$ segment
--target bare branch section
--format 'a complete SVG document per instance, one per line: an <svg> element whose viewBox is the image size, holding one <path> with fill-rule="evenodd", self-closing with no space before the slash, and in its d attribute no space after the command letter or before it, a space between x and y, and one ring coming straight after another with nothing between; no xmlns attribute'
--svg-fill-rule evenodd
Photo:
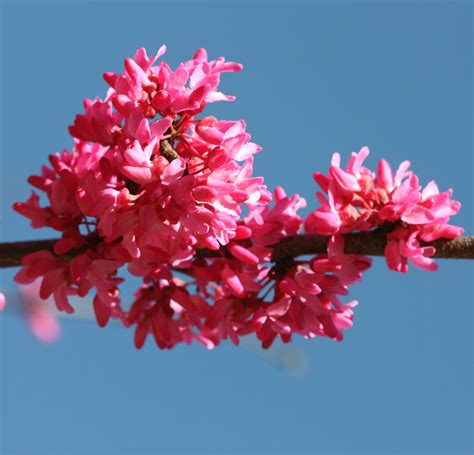
<svg viewBox="0 0 474 455"><path fill-rule="evenodd" d="M286 258L292 258L304 255L323 253L327 252L327 244L330 237L318 235L297 235L283 239L280 243L274 245L273 260L277 261ZM21 265L21 259L24 255L43 250L53 251L54 245L58 239L49 239L47 240L39 240L5 243L0 243L0 268L16 267ZM372 256L383 256L386 243L386 234L382 232L362 232L345 235L345 253ZM466 236L451 240L439 240L427 245L433 245L436 249L435 258L460 259L474 259L474 236ZM219 252L204 249L196 251L199 257L222 257ZM82 250L76 250L62 257L69 258L77 254Z"/></svg>

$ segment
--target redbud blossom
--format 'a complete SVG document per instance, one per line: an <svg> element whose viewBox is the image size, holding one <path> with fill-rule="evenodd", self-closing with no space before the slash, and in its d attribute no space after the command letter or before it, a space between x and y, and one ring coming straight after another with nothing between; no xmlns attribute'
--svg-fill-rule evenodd
<svg viewBox="0 0 474 455"><path fill-rule="evenodd" d="M53 298L59 311L75 312L68 298L94 292L93 306L98 324L103 328L112 318L135 330L135 346L141 348L150 334L160 349L169 349L180 343L199 342L211 349L227 338L237 345L241 337L254 333L266 349L277 339L288 343L296 334L306 338L327 337L341 341L344 331L352 326L355 299L344 303L353 282L360 281L372 262L364 256L344 253L344 233L382 229L387 232L386 258L390 269L406 272L408 260L422 268L434 271L434 248L422 244L440 238L452 238L462 234L462 229L448 224L449 217L458 212L460 204L451 200L451 190L441 194L433 181L423 191L405 161L394 175L386 161L381 160L376 174L362 166L369 149L353 153L346 168L341 167L339 154L334 155L328 174L315 173L314 178L323 190L316 195L320 205L304 221L298 213L307 203L298 195L287 196L282 187L276 188L273 199L262 177L253 175L254 156L262 150L252 139L243 120L221 120L211 116L199 116L210 102L235 100L219 90L221 73L241 71L242 65L219 58L209 61L206 51L200 48L191 59L173 69L161 58L166 50L164 46L151 58L143 48L125 60L123 72L103 74L109 88L105 99L84 100L84 113L77 115L69 130L74 142L71 150L49 155L50 165L42 167L40 175L30 176L29 181L36 189L26 201L14 204L15 211L30 219L33 228L49 227L62 234L52 251L39 251L22 257L22 268L15 277L17 283L28 284L39 280L39 298ZM299 234L304 224L305 232L331 235L327 252L307 258L273 259L273 247L284 239ZM120 292L123 268L143 281L132 302L122 302ZM55 327L31 302L34 332L43 327ZM5 302L0 293L0 309Z"/></svg>
<svg viewBox="0 0 474 455"><path fill-rule="evenodd" d="M464 233L462 228L448 224L449 218L457 213L461 206L459 202L451 200L452 190L440 193L436 184L432 180L424 189L419 185L417 176L409 170L410 162L404 161L394 175L387 161L383 160L379 162L377 175L361 165L370 152L366 146L360 152L352 154L346 169L340 168L340 156L335 154L327 177L321 174L315 175L315 179L326 194L317 193L322 206L312 212L305 221L305 232L319 234L331 234L384 229L388 232L385 254L389 268L395 271L406 273L408 269L408 259L417 267L432 271L437 270L437 266L431 258L435 252L434 247L423 247L420 242L429 242L442 238L452 239Z"/></svg>

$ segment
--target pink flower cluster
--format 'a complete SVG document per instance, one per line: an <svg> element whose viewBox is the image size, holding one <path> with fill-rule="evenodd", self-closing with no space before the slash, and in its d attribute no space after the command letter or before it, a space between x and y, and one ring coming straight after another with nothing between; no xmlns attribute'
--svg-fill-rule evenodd
<svg viewBox="0 0 474 455"><path fill-rule="evenodd" d="M173 69L164 61L156 62L166 50L163 46L154 57L148 57L144 49L138 49L133 59L127 57L122 74L105 73L104 78L110 87L105 99L85 100L83 114L77 116L69 131L75 139L72 150L50 156L50 167L44 166L40 175L30 177L28 181L48 198L45 206L35 191L25 203L15 203L14 209L31 220L32 228L50 227L62 233L53 251L41 251L25 256L15 281L26 285L40 278L40 298L53 296L59 311L74 312L69 296L85 296L94 290L93 306L98 324L105 327L111 317L135 328L135 345L141 347L150 333L161 349L197 340L210 349L229 337L237 345L241 336L254 333L266 348L277 338L288 343L295 334L308 338L320 336L341 340L344 330L352 326L354 300L344 304L340 298L348 295L348 289L370 266L370 258L345 254L342 233L391 226L387 254L390 268L405 272L408 257L416 264L432 270L432 247L423 247L420 242L459 235L461 230L446 224L450 215L457 212L460 204L450 201L450 192L440 194L433 182L421 192L416 178L404 163L394 177L387 163L382 160L377 177L361 165L368 149L353 155L346 170L342 169L336 154L328 176L314 175L328 197L318 194L322 207L311 213L304 223L307 232L332 235L327 253L307 259L289 258L272 261L273 245L300 232L304 222L298 213L307 203L297 195L289 196L279 186L272 197L261 177L252 176L254 155L262 149L252 142L244 121L220 120L211 116L198 117L209 102L235 99L218 91L221 73L241 71L241 65L220 58L209 61L205 50L199 49L192 59ZM118 274L126 267L129 273L144 280L131 305L122 304L119 285L124 281Z"/></svg>
<svg viewBox="0 0 474 455"><path fill-rule="evenodd" d="M359 231L382 229L387 232L387 242L385 253L388 266L391 270L406 273L408 269L408 259L416 266L429 271L437 271L437 265L431 257L436 252L433 246L423 246L422 242L431 242L440 238L451 239L458 237L463 233L463 228L448 224L449 218L460 210L461 203L451 200L452 190L441 193L433 180L423 189L419 184L418 177L409 168L411 162L403 161L394 175L388 162L382 159L379 163L377 174L362 166L369 153L369 149L365 146L357 153L352 153L346 169L342 169L340 155L334 153L328 175L317 172L313 176L325 194L318 192L317 197L322 206L310 213L305 222L306 233L330 235Z"/></svg>

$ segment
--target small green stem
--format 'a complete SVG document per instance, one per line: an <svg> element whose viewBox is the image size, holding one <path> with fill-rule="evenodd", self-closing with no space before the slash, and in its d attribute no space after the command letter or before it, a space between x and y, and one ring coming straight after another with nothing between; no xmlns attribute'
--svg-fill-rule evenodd
<svg viewBox="0 0 474 455"><path fill-rule="evenodd" d="M161 155L165 157L169 162L171 162L180 156L176 153L176 152L171 145L168 140L162 140L160 146L160 151Z"/></svg>

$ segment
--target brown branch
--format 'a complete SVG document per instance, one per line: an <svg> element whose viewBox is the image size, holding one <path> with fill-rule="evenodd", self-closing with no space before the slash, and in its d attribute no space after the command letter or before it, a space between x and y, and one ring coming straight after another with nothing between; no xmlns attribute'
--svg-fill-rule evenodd
<svg viewBox="0 0 474 455"><path fill-rule="evenodd" d="M273 259L275 261L279 259L326 252L327 248L328 237L317 235L303 235L289 237L284 239L274 246ZM370 256L383 256L386 243L386 233L382 232L358 232L344 235L345 253L352 254L358 254ZM424 243L424 246L432 245L437 249L434 257L439 258L462 259L474 259L474 236L469 237L461 237L451 240L440 240L430 243Z"/></svg>
<svg viewBox="0 0 474 455"><path fill-rule="evenodd" d="M273 247L273 261L289 258L327 252L328 237L317 235L302 235L285 238ZM21 258L27 254L42 250L53 251L54 245L58 239L51 239L4 243L0 243L0 268L21 266ZM386 234L382 232L362 232L345 235L345 252L351 254L358 254L370 256L383 256L386 242ZM462 259L474 259L474 236L462 237L452 240L439 240L432 243L436 250L434 257L439 258ZM221 257L221 252L203 249L197 251L197 257ZM79 253L80 249L62 257L70 258Z"/></svg>

